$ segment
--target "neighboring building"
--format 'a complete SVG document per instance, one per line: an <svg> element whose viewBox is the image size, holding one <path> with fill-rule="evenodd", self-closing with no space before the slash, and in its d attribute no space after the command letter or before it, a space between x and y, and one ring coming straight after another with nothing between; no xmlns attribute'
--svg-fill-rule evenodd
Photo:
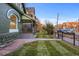
<svg viewBox="0 0 79 59"><path fill-rule="evenodd" d="M62 24L58 24L58 29L62 29L63 27L63 25Z"/></svg>
<svg viewBox="0 0 79 59"><path fill-rule="evenodd" d="M58 27L60 29L64 29L68 28L75 29L76 32L79 32L79 22L64 22L63 24L59 24Z"/></svg>
<svg viewBox="0 0 79 59"><path fill-rule="evenodd" d="M36 31L38 32L43 30L43 26L45 26L38 20L36 24Z"/></svg>
<svg viewBox="0 0 79 59"><path fill-rule="evenodd" d="M33 7L27 7L26 10L26 14L33 18L33 19L37 18L35 16L35 8Z"/></svg>

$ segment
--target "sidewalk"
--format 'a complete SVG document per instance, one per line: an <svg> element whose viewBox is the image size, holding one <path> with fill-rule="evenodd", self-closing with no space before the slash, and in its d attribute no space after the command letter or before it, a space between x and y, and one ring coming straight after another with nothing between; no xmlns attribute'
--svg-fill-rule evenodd
<svg viewBox="0 0 79 59"><path fill-rule="evenodd" d="M67 38L68 37L63 37L63 40L72 44L73 46L73 39ZM75 39L75 45L78 46L79 46L79 41ZM60 37L62 41L62 37L60 35ZM77 35L77 34L76 33L76 35ZM79 35L78 36L79 38ZM57 37L57 36L56 35L56 37Z"/></svg>
<svg viewBox="0 0 79 59"><path fill-rule="evenodd" d="M72 44L73 44L73 39L68 38L64 37L63 40ZM75 45L78 46L79 46L79 40L78 42L75 38Z"/></svg>
<svg viewBox="0 0 79 59"><path fill-rule="evenodd" d="M4 48L0 49L0 56L3 55L5 55L18 49L22 47L22 45L28 42L31 42L36 40L30 40L26 39L28 40L24 39L18 39L16 40L10 45Z"/></svg>
<svg viewBox="0 0 79 59"><path fill-rule="evenodd" d="M19 38L22 39L33 39L34 37L35 36L31 33L25 34L27 33L22 33L24 34L21 34Z"/></svg>

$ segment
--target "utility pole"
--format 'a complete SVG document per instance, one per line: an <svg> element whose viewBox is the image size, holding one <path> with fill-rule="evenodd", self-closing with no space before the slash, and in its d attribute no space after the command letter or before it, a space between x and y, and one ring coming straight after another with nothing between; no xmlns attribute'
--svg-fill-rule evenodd
<svg viewBox="0 0 79 59"><path fill-rule="evenodd" d="M58 25L59 17L59 13L57 13L57 31L58 29Z"/></svg>

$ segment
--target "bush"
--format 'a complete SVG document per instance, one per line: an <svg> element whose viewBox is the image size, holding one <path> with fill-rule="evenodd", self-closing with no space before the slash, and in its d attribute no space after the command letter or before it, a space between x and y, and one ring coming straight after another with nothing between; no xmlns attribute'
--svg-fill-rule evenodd
<svg viewBox="0 0 79 59"><path fill-rule="evenodd" d="M52 23L48 22L47 21L45 27L44 25L44 30L48 32L46 33L50 35L54 33L54 27Z"/></svg>

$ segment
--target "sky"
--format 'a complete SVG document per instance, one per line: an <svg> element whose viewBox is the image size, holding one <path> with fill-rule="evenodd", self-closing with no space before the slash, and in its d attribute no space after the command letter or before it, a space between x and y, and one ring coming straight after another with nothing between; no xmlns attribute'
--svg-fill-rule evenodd
<svg viewBox="0 0 79 59"><path fill-rule="evenodd" d="M35 14L38 19L39 19L44 25L45 21L49 21L55 25L57 21L57 13L59 13L59 19L58 23L68 22L73 21L78 21L79 15L79 3L26 3L25 6L28 7L35 7Z"/></svg>

